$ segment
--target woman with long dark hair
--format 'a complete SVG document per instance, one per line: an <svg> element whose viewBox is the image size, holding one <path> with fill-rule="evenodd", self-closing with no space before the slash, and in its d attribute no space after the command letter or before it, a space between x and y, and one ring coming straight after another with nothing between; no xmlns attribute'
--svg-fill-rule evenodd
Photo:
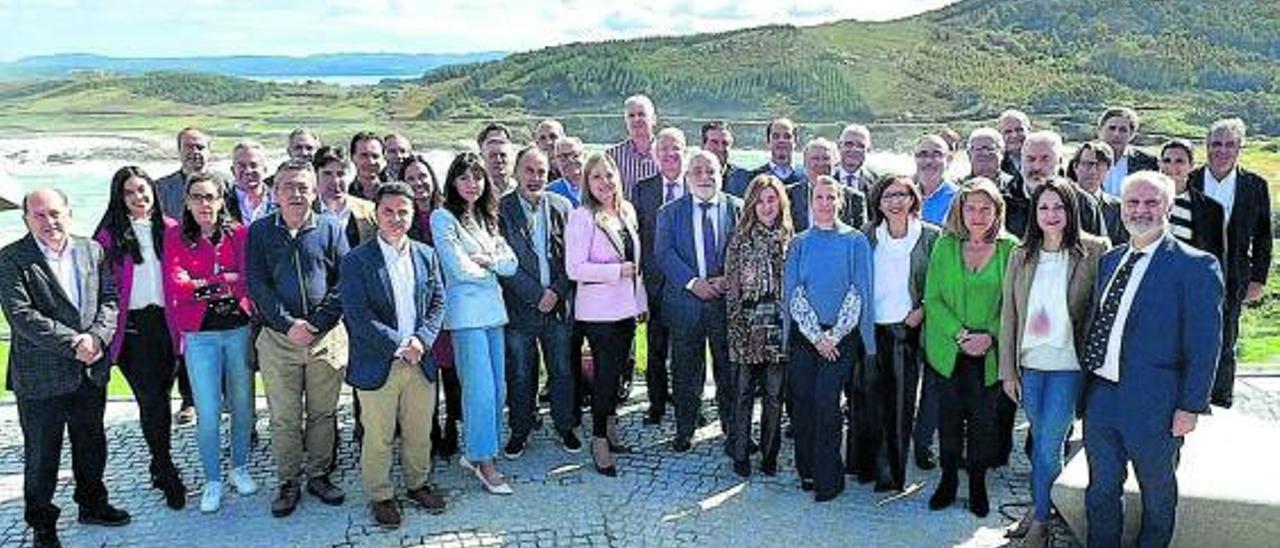
<svg viewBox="0 0 1280 548"><path fill-rule="evenodd" d="M786 350L783 343L782 277L788 246L794 234L788 198L783 184L774 176L763 173L749 183L741 216L725 251L724 273L727 290L725 295L729 356L736 378L734 424L724 426L735 429L736 446L731 448L735 473L743 477L750 476L750 434L756 393L763 393L760 435L761 457L760 470L767 476L777 475L777 455L780 449L780 428Z"/></svg>
<svg viewBox="0 0 1280 548"><path fill-rule="evenodd" d="M971 180L957 192L947 216L943 234L934 245L925 286L924 303L926 320L924 331L926 357L930 365L939 375L941 479L929 502L930 509L939 510L950 506L955 500L960 462L965 461L969 478L969 511L981 518L990 512L985 478L987 469L996 461L999 441L997 430L996 403L999 396L996 339L1000 329L1002 284L1009 255L1017 240L1004 231L1005 202L995 183L980 176Z"/></svg>
<svg viewBox="0 0 1280 548"><path fill-rule="evenodd" d="M444 329L451 330L453 350L463 391L462 401L465 417L466 452L460 461L463 466L472 470L488 493L506 495L513 492L495 464L501 432L501 410L505 400L505 360L503 326L508 322L498 276L513 276L517 267L517 258L498 232L498 197L479 156L465 152L455 158L447 172L444 205L431 216L430 226L446 284Z"/></svg>
<svg viewBox="0 0 1280 548"><path fill-rule="evenodd" d="M161 490L169 507L176 510L185 507L187 490L171 457L171 411L170 393L175 380L176 368L175 349L165 314L165 298L162 268L163 246L165 229L177 223L164 217L156 201L154 181L144 170L135 166L126 166L119 169L112 178L108 206L94 233L94 238L103 246L109 268L117 288L119 299L117 329L109 347L109 359L118 365L134 395L139 408L140 424L151 458L149 469L152 486Z"/></svg>
<svg viewBox="0 0 1280 548"><path fill-rule="evenodd" d="M458 424L462 414L461 391L457 370L454 365L454 356L451 337L448 331L442 330L430 350L440 372L440 381L437 385L443 392L443 398L437 397L443 404L445 415L442 429L439 411L432 417L432 451L436 456L449 457L458 452ZM442 205L443 195L436 173L426 158L418 153L403 161L399 179L410 185L415 195L414 205L415 215L409 230L410 238L434 246L430 224L431 215Z"/></svg>
<svg viewBox="0 0 1280 548"><path fill-rule="evenodd" d="M1050 490L1062 467L1062 448L1075 413L1084 379L1076 352L1085 344L1090 297L1100 257L1109 247L1106 240L1082 232L1073 182L1054 177L1038 186L1031 195L1035 218L1028 226L1025 239L1011 252L1004 279L999 344L999 369L1004 391L1013 402L1021 404L1030 423L1032 506L1014 532L1026 537L1023 546L1044 546L1048 540L1047 527L1051 509Z"/></svg>
<svg viewBox="0 0 1280 548"><path fill-rule="evenodd" d="M220 462L221 453L220 422L224 391L231 411L231 481L240 495L250 495L258 489L247 468L254 403L252 396L253 373L248 364L249 323L252 312L245 272L247 228L232 220L225 206L225 187L206 175L197 173L188 180L183 218L181 225L169 227L165 235L164 276L168 316L178 335L191 380L197 413L197 441L206 482L199 507L204 512L215 512L220 508L223 490Z"/></svg>
<svg viewBox="0 0 1280 548"><path fill-rule="evenodd" d="M581 206L569 214L565 231L565 258L567 276L577 283L574 312L592 350L595 368L592 384L592 455L597 472L607 476L617 476L612 454L630 451L620 440L616 412L617 402L638 319L647 312L647 299L640 271L640 243L635 210L625 198L618 167L608 155L592 154L584 168L585 189Z"/></svg>
<svg viewBox="0 0 1280 548"><path fill-rule="evenodd" d="M908 176L889 176L871 186L869 198L871 222L863 229L872 248L874 270L873 287L875 327L877 352L874 363L866 363L854 368L855 399L850 404L857 419L850 427L854 450L847 456L860 482L875 481L875 491L899 491L904 488L907 458L916 407L922 360L920 332L924 320L923 295L930 257L941 229L921 219L924 200L915 181Z"/></svg>

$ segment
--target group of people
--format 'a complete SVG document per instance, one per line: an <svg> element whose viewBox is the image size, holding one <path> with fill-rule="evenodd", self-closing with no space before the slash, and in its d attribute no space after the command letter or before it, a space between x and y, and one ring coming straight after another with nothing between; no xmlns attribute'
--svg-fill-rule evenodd
<svg viewBox="0 0 1280 548"><path fill-rule="evenodd" d="M210 136L193 127L177 135L182 169L159 180L130 165L112 178L109 205L91 240L70 236L71 203L56 189L33 190L22 203L30 235L0 250L0 300L13 332L9 378L24 431L25 515L39 545L57 545L53 496L64 426L70 433L81 523L128 524L129 514L110 505L102 479L107 447L102 424L108 368L117 364L134 392L150 457L150 479L172 509L183 509L188 494L171 454L170 392L176 379L190 388L203 476L200 510L216 513L225 497L220 416L230 411L230 485L242 496L259 489L245 465L254 434L254 374L263 373L279 491L269 510L279 518L294 512L303 490L324 504L342 505L346 493L330 480L338 438L336 412L342 383L352 386L362 482L376 524L395 528L403 520L389 472L398 437L408 498L431 514L445 510L445 500L429 481L433 457L454 455L469 470L489 494L512 494L497 457L520 458L538 426L539 365L545 368L551 424L564 451L580 452L581 409L590 401L590 457L598 473L613 477L629 447L617 424L639 322L647 325L648 425L660 424L674 408L674 452L690 451L698 427L709 355L724 451L737 475L777 475L786 412L800 485L820 502L839 496L848 474L880 491L903 491L909 462L943 471L928 506L937 511L955 502L960 470L967 472L970 512L987 516L986 471L1009 462L1017 406L1028 417L1033 506L1010 534L1043 547L1052 510L1049 495L1074 418L1082 416L1089 461L1089 544L1119 544L1126 463L1132 463L1143 492L1141 545L1167 545L1173 531L1178 447L1211 403L1230 407L1238 319L1243 303L1259 299L1271 260L1271 224L1266 182L1237 164L1246 129L1237 118L1215 122L1206 136L1207 163L1196 169L1192 144L1172 139L1154 159L1131 145L1139 120L1129 108L1110 109L1099 118L1099 140L1082 143L1067 162L1061 138L1013 110L971 133L963 146L939 133L914 144L915 174L875 175L866 164L872 137L866 126L847 125L835 141L814 137L801 148L802 166L792 166L800 129L785 117L766 125L769 162L752 170L732 164L733 131L724 121L704 124L697 150L675 126L659 129L653 102L641 94L625 100L626 140L592 155L554 119L540 122L519 151L511 128L491 123L478 134L477 149L454 157L442 179L405 136L357 133L346 148L325 146L305 127L288 136L288 159L270 174L264 146L248 140L235 145L229 182L209 170ZM948 181L948 164L964 148L973 173ZM756 398L762 399L758 436L752 438Z"/></svg>

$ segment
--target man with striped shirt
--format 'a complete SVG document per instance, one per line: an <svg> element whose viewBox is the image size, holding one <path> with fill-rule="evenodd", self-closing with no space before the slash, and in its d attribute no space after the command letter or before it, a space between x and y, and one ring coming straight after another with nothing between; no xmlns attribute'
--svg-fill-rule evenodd
<svg viewBox="0 0 1280 548"><path fill-rule="evenodd" d="M659 172L652 151L652 145L656 123L656 114L654 106L650 98L641 94L628 97L624 103L626 124L628 133L627 139L608 148L605 152L617 165L622 182L625 196L630 196L634 185L640 180L654 176Z"/></svg>

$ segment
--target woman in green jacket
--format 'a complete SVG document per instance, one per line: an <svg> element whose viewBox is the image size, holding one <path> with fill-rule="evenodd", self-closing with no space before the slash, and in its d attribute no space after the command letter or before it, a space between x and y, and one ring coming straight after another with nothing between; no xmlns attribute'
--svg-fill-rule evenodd
<svg viewBox="0 0 1280 548"><path fill-rule="evenodd" d="M928 505L935 511L954 503L958 481L957 469L964 454L969 476L969 509L977 516L984 517L990 512L984 475L991 462L996 439L995 403L999 393L996 337L1000 330L1002 286L1009 255L1017 240L1003 231L1005 204L997 187L988 179L979 177L971 180L957 192L945 222L944 233L934 246L925 287L925 352L929 364L939 375L940 422L939 431L942 478Z"/></svg>

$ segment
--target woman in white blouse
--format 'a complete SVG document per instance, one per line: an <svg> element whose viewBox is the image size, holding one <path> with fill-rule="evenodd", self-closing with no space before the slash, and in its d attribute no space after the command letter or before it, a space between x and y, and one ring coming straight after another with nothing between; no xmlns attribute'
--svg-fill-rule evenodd
<svg viewBox="0 0 1280 548"><path fill-rule="evenodd" d="M1029 223L1025 240L1011 252L1004 280L999 355L999 371L1005 393L1023 407L1030 424L1033 505L1010 536L1025 536L1025 546L1044 546L1047 541L1047 524L1051 509L1050 490L1062 467L1062 446L1074 416L1084 380L1077 355L1083 348L1090 297L1100 257L1108 248L1106 240L1082 233L1076 200L1069 181L1057 177L1038 186L1030 199L1035 206L1035 222Z"/></svg>
<svg viewBox="0 0 1280 548"><path fill-rule="evenodd" d="M171 457L170 393L176 376L176 348L166 321L161 263L164 229L177 223L163 216L156 201L153 179L144 171L134 165L118 169L112 179L108 206L93 236L103 247L110 270L118 291L118 327L109 348L109 358L119 366L139 405L140 423L151 458L149 470L152 486L162 491L169 506L177 511L185 506L187 490Z"/></svg>

